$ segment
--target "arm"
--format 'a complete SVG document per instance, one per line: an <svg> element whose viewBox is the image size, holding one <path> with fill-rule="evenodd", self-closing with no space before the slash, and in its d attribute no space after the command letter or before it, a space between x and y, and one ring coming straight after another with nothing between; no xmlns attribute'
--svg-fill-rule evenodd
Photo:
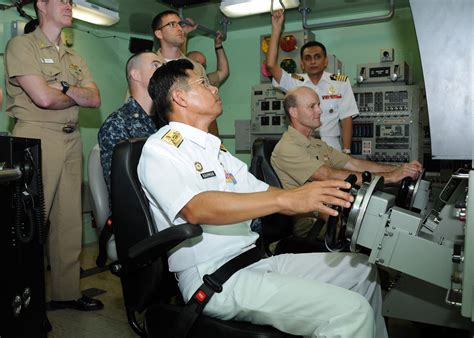
<svg viewBox="0 0 474 338"><path fill-rule="evenodd" d="M396 166L381 164L375 162L357 159L351 157L351 158L345 165L344 169L352 171L355 173L357 172L361 173L364 171L368 171L377 176L383 176L386 183L395 183L401 181L403 178L408 177L416 178L418 174L423 168L421 164L417 161L412 161L409 163L402 164L401 166ZM359 183L359 174L357 174Z"/></svg>
<svg viewBox="0 0 474 338"><path fill-rule="evenodd" d="M278 57L278 52L280 37L284 21L284 15L282 10L279 10L272 13L272 31L270 41L266 58L266 66L268 70L276 81L280 82L282 75L282 70L279 65L277 61Z"/></svg>
<svg viewBox="0 0 474 338"><path fill-rule="evenodd" d="M341 127L342 145L342 149L351 149L352 133L353 130L352 125L352 117L348 117L341 120Z"/></svg>
<svg viewBox="0 0 474 338"><path fill-rule="evenodd" d="M198 24L194 22L194 20L190 18L186 18L185 21L187 23L183 28L184 33L185 37L185 41L180 47L181 52L184 54L188 53L187 52L187 50L188 34L190 33L198 28Z"/></svg>
<svg viewBox="0 0 474 338"><path fill-rule="evenodd" d="M41 76L35 75L24 75L15 77L16 81L30 98L34 104L41 108L57 110L65 109L76 105L76 102L68 96L62 93L60 84L48 85L46 81Z"/></svg>
<svg viewBox="0 0 474 338"><path fill-rule="evenodd" d="M228 77L229 73L228 60L224 49L222 45L223 39L222 33L218 31L215 38L215 49L217 61L217 68L215 72L214 72L217 76L219 80L218 86L219 85Z"/></svg>
<svg viewBox="0 0 474 338"><path fill-rule="evenodd" d="M349 193L342 192L340 188L350 188L349 184L342 181L325 181L323 182L312 182L291 190L283 190L275 188L271 188L264 192L252 193L238 193L211 191L201 193L195 196L181 209L180 214L189 222L193 224L203 223L208 224L231 224L278 212L289 215L299 214L314 211L320 211L336 217L337 212L324 204L348 207L353 199Z"/></svg>
<svg viewBox="0 0 474 338"><path fill-rule="evenodd" d="M98 108L101 102L100 97L99 91L95 83L92 82L82 87L79 87L71 85L65 95L72 99L77 106L83 107ZM55 83L50 85L50 87L57 89L62 92L62 87L59 83Z"/></svg>

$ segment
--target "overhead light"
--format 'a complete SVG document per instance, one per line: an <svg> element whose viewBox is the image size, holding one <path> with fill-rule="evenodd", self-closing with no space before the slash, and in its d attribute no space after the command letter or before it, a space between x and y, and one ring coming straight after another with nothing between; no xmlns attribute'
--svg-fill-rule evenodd
<svg viewBox="0 0 474 338"><path fill-rule="evenodd" d="M119 21L119 12L115 11L109 9L92 3L86 0L74 0L73 11L73 18L77 19L94 24L98 25L107 26L113 25Z"/></svg>
<svg viewBox="0 0 474 338"><path fill-rule="evenodd" d="M299 6L299 0L222 0L220 7L221 12L225 14L228 17L236 17L247 16L261 13L270 12L272 7L272 1L273 3L273 10L282 9L281 3L283 3L285 9L294 8Z"/></svg>

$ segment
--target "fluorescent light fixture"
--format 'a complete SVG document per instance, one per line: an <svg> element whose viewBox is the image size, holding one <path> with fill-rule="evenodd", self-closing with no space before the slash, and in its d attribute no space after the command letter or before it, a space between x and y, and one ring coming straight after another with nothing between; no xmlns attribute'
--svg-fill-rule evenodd
<svg viewBox="0 0 474 338"><path fill-rule="evenodd" d="M109 26L114 24L119 21L119 12L111 10L89 2L86 0L74 0L73 11L73 18L77 19L94 24L104 26Z"/></svg>
<svg viewBox="0 0 474 338"><path fill-rule="evenodd" d="M282 8L280 0L222 0L220 7L221 12L225 14L228 17L236 17L247 16L261 13L270 12L273 1L273 10L277 10ZM298 7L300 0L282 0L283 4L286 9Z"/></svg>

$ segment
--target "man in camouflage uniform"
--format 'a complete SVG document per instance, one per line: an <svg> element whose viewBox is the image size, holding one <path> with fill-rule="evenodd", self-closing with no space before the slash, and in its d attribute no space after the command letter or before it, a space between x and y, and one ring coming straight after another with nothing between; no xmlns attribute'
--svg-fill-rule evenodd
<svg viewBox="0 0 474 338"><path fill-rule="evenodd" d="M98 137L100 148L101 163L103 170L105 181L110 194L110 180L112 156L115 145L121 141L131 138L147 137L156 132L164 124L152 114L152 101L148 93L147 89L149 81L155 70L162 65L159 57L153 52L142 52L131 56L128 61L126 67L126 76L129 87L130 96L125 104L106 119L99 130Z"/></svg>

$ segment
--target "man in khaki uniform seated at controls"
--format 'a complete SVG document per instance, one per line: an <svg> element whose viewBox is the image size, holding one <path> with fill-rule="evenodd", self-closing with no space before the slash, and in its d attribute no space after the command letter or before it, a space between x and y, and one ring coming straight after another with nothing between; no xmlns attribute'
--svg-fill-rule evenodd
<svg viewBox="0 0 474 338"><path fill-rule="evenodd" d="M344 179L349 175L354 173L357 177L356 184L360 185L362 181L362 172L368 171L377 176L383 176L386 183L393 183L401 181L405 177L416 178L423 166L417 161L413 161L397 166L387 165L354 158L329 146L324 142L312 136L315 129L320 126L320 117L321 113L319 95L309 87L299 87L287 92L283 104L290 125L275 147L271 159L271 163L286 190L301 186L309 181L319 181L331 179ZM318 215L306 215L295 216L293 232L295 236L304 238L308 236Z"/></svg>

